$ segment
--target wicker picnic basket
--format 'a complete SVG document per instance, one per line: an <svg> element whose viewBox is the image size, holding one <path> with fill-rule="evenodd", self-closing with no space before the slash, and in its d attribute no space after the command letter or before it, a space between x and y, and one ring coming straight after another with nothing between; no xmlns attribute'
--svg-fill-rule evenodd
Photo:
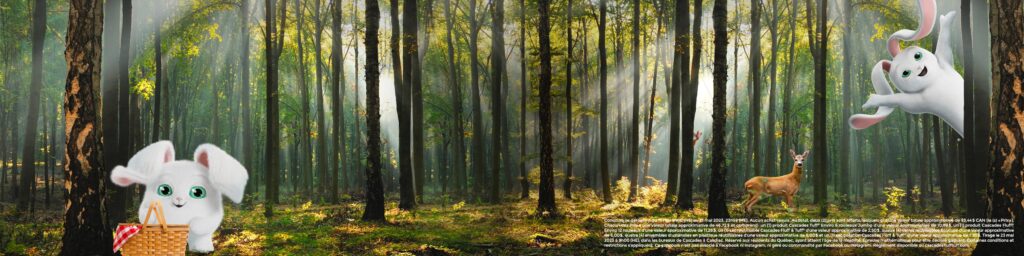
<svg viewBox="0 0 1024 256"><path fill-rule="evenodd" d="M162 204L158 201L154 201L150 205L145 218L138 233L130 238L121 248L122 254L126 256L141 255L185 255L189 227L187 224L171 225L167 224L164 217ZM148 224L150 217L155 211L159 224ZM137 224L122 223L118 225L135 225Z"/></svg>

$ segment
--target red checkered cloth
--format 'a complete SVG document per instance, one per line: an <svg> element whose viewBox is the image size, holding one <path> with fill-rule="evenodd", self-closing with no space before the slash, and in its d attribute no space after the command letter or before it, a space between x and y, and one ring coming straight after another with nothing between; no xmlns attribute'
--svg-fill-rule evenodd
<svg viewBox="0 0 1024 256"><path fill-rule="evenodd" d="M113 244L113 252L117 252L131 237L138 233L140 229L140 225L119 225L117 228Z"/></svg>

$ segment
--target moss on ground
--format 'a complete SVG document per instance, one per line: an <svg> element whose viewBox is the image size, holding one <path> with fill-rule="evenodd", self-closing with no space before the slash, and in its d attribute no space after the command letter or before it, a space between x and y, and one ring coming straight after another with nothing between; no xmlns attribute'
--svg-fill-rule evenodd
<svg viewBox="0 0 1024 256"><path fill-rule="evenodd" d="M672 218L706 218L706 204L698 200L693 211L678 211L668 207L655 207L620 204L605 205L591 193L578 193L574 200L558 199L559 216L544 219L535 213L536 199L525 200L506 198L505 203L498 205L457 202L427 202L413 211L399 211L395 203L387 204L387 223L370 223L360 221L363 205L355 200L336 205L319 205L298 202L279 205L274 218L269 221L263 216L261 204L248 211L236 206L227 206L225 219L215 237L216 255L534 255L854 255L968 255L971 248L907 249L818 249L790 248L757 250L704 248L674 249L659 248L625 249L602 247L603 219L608 218L649 217ZM15 217L9 207L0 207L0 251L7 255L54 255L58 252L61 229L61 213L57 210L42 211L29 217ZM816 218L816 207L806 204L791 213L780 205L761 202L751 217L764 218ZM830 218L878 218L881 211L878 206L865 206L842 210L832 205ZM731 214L735 217L743 217L739 203L729 204ZM909 214L902 217L921 218L935 218L936 214Z"/></svg>

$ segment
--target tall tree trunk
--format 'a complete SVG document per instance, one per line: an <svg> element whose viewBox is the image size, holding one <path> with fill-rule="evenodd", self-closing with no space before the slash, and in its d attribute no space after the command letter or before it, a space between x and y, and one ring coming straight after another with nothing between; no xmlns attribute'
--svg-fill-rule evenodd
<svg viewBox="0 0 1024 256"><path fill-rule="evenodd" d="M413 168L414 174L413 179L416 198L416 202L423 202L423 188L425 184L424 156L425 152L425 145L424 134L427 129L424 125L423 116L423 106L422 83L421 74L422 68L420 63L429 46L429 36L427 33L430 26L430 16L432 5L432 0L426 0L424 15L426 25L423 30L423 42L413 41L414 49L410 48L406 49L409 53L411 57L407 67L404 71L408 73L408 80L411 87L411 107L412 120L414 129L412 131L412 142ZM418 22L419 18L419 8L414 13L406 12L406 21L417 21L411 27L411 31L407 26L406 32L408 36L410 33L413 38L418 39L420 26Z"/></svg>
<svg viewBox="0 0 1024 256"><path fill-rule="evenodd" d="M816 20L817 24L816 31L810 33L814 33L811 50L813 53L815 65L814 76L815 77L814 90L813 140L815 155L813 164L814 170L815 185L814 194L815 201L819 206L819 216L823 218L828 216L828 198L827 187L828 175L827 171L828 165L828 151L826 143L827 138L826 131L826 115L827 111L826 106L827 101L826 96L827 44L826 25L828 18L828 3L822 0L818 0L818 10ZM808 2L808 6L812 5Z"/></svg>
<svg viewBox="0 0 1024 256"><path fill-rule="evenodd" d="M631 174L635 177L639 172L638 164L639 150L639 143L640 105L640 72L641 66L640 61L640 29L639 25L640 17L640 0L632 0L633 14L633 22L632 26L633 32L632 36L633 60L633 97L632 119L631 117L632 124L629 133L628 142L630 153L628 163ZM636 195L637 190L637 186L632 186L630 191L631 199ZM643 176L633 182L639 184L642 182Z"/></svg>
<svg viewBox="0 0 1024 256"><path fill-rule="evenodd" d="M270 219L273 215L273 205L278 203L280 171L280 117L278 85L279 79L279 72L278 61L283 48L284 34L286 22L287 4L281 3L279 28L275 27L277 19L275 15L276 0L265 0L265 15L266 19L265 38L265 55L267 79L266 106L266 130L267 136L265 149L266 169L266 194L264 206L264 216Z"/></svg>
<svg viewBox="0 0 1024 256"><path fill-rule="evenodd" d="M566 15L567 15L565 24L566 28L567 43L566 74L566 163L566 167L565 171L566 175L563 185L563 196L568 199L572 199L571 195L573 174L573 143L572 90L572 83L573 79L572 72L572 64L574 60L573 55L574 45L572 35L572 23L574 15L572 7L572 1L568 1Z"/></svg>
<svg viewBox="0 0 1024 256"><path fill-rule="evenodd" d="M519 166L520 172L519 178L521 190L520 198L524 199L529 197L529 181L527 178L527 167L526 163L527 147L526 143L527 131L526 125L527 121L526 114L527 110L526 106L529 95L528 91L527 72L527 59L525 43L527 39L525 12L526 14L525 0L520 0L520 56L521 60L520 64L521 76L520 82L521 86L520 101L520 140L519 144L520 148Z"/></svg>
<svg viewBox="0 0 1024 256"><path fill-rule="evenodd" d="M775 130L776 132L776 115L777 83L779 32L779 27L780 11L778 5L779 1L773 0L771 3L771 20L769 26L769 31L771 40L769 68L769 86L767 92L769 95L767 113L766 133L763 137L765 144L765 150L762 158L763 162L759 168L767 175L781 175L776 168L777 157L780 152L776 147Z"/></svg>
<svg viewBox="0 0 1024 256"><path fill-rule="evenodd" d="M8 135L8 130L15 130L6 126L9 119L14 119L12 116L13 111L4 110L0 112L0 130L0 155L0 203L6 199L6 191L3 187L7 187L8 159L9 154L8 154L11 142L9 138L14 137ZM7 101L0 101L0 105L7 109Z"/></svg>
<svg viewBox="0 0 1024 256"><path fill-rule="evenodd" d="M734 15L735 20L733 29L735 42L733 44L733 68L733 78L734 76L733 86L732 111L733 111L731 123L733 123L732 132L731 130L732 135L730 140L732 161L730 163L734 166L739 166L740 153L739 138L740 133L739 118L738 118L740 110L739 105L739 86L738 65L740 42L739 29L741 18L739 11L741 8L741 0L736 3L736 11ZM734 175L733 180L739 180L738 176L743 175L744 171L738 175Z"/></svg>
<svg viewBox="0 0 1024 256"><path fill-rule="evenodd" d="M414 157L419 157L420 155L413 156L416 146L413 140L413 126L416 126L416 130L422 129L417 124L411 108L413 102L419 95L419 87L418 78L414 71L418 69L418 58L417 35L418 14L417 0L403 0L402 26L404 30L402 36L403 49L402 62L404 66L402 70L403 78L401 104L405 104L404 111L399 111L399 122L404 132L400 132L399 142L400 152L400 200L399 207L404 210L410 210L416 208L416 201L414 171L416 165Z"/></svg>
<svg viewBox="0 0 1024 256"><path fill-rule="evenodd" d="M455 49L453 36L452 32L454 23L451 8L451 0L445 0L446 37L448 65L448 72L449 84L451 91L451 102L453 110L453 117L452 122L455 130L451 134L454 144L453 160L450 165L454 170L456 183L455 188L456 193L460 196L464 196L465 172L464 123L462 116L462 93L454 53Z"/></svg>
<svg viewBox="0 0 1024 256"><path fill-rule="evenodd" d="M328 136L326 129L325 113L328 109L325 105L324 101L323 76L323 67L321 43L324 27L321 15L321 0L314 0L314 15L315 29L314 44L315 68L316 90L317 136L318 140L317 145L317 169L319 172L319 188L322 199L324 194L327 194L327 200L333 203L337 203L337 179L332 174L335 172L328 172L328 168L332 165L331 160L330 154L327 150Z"/></svg>
<svg viewBox="0 0 1024 256"><path fill-rule="evenodd" d="M540 48L539 53L541 70L540 71L539 93L540 103L540 143L541 149L540 156L541 160L540 173L539 195L537 213L543 215L553 216L558 214L555 199L553 169L554 165L553 156L551 115L551 96L552 72L550 30L550 0L538 0L539 17L538 34ZM604 177L607 181L607 169L604 168ZM602 13L604 4L604 0L602 0Z"/></svg>
<svg viewBox="0 0 1024 256"><path fill-rule="evenodd" d="M918 116L915 120L915 122L919 122L921 128L916 136L920 136L921 146L921 152L920 165L922 166L920 176L921 176L922 196L921 200L924 201L931 198L932 193L931 186L932 183L929 175L931 168L930 164L931 162L930 155L931 157L931 146L930 148L931 141L928 135L929 128L927 119L923 116Z"/></svg>
<svg viewBox="0 0 1024 256"><path fill-rule="evenodd" d="M469 43L472 93L471 94L473 112L472 119L473 128L472 143L472 168L474 171L472 197L478 200L483 199L484 187L484 179L488 166L488 162L485 158L485 147L483 139L484 133L483 124L482 109L480 99L481 95L479 81L479 63L477 47L479 28L476 12L476 5L478 0L469 0L470 39Z"/></svg>
<svg viewBox="0 0 1024 256"><path fill-rule="evenodd" d="M944 163L946 158L943 152L943 146L940 134L940 123L936 117L932 117L933 140L934 144L937 164L939 175L938 174L941 194L941 206L944 216L949 217L952 213L952 179L949 175L948 167L947 163Z"/></svg>
<svg viewBox="0 0 1024 256"><path fill-rule="evenodd" d="M697 90L690 85L690 78L688 62L690 58L690 35L686 33L689 29L689 8L688 1L677 0L675 8L676 12L676 35L675 42L676 62L672 88L678 93L678 110L673 112L680 117L671 123L677 127L672 129L678 132L671 138L673 143L682 143L682 145L672 148L680 148L681 152L677 155L673 153L672 158L679 158L678 185L677 190L668 193L676 193L676 209L688 210L693 208L692 196L693 176L693 144L690 137L693 132L693 119L695 111Z"/></svg>
<svg viewBox="0 0 1024 256"><path fill-rule="evenodd" d="M606 38L605 38L607 23L607 0L600 0L600 17L598 30L599 34L599 44L600 86L600 109L599 142L600 151L599 156L600 162L599 166L600 170L602 191L603 199L605 203L612 203L609 173L608 172L609 159L607 145L608 128L607 111L607 61Z"/></svg>
<svg viewBox="0 0 1024 256"><path fill-rule="evenodd" d="M989 137L992 123L990 106L986 104L989 100L992 93L992 84L987 75L974 75L991 73L991 66L986 64L991 62L987 57L989 47L983 45L988 38L988 3L984 1L965 1L961 2L962 39L965 59L963 61L963 74L965 90L965 129L964 133L965 154L962 155L965 165L971 167L962 169L967 173L960 173L964 179L964 188L961 196L966 202L967 218L981 218L985 216L985 194L986 184L985 177L976 174L973 170L989 170L993 156L990 152Z"/></svg>
<svg viewBox="0 0 1024 256"><path fill-rule="evenodd" d="M793 91L796 86L795 78L796 74L795 56L796 34L797 27L796 25L797 15L790 15L789 25L790 29L789 50L788 49L787 80L783 93L782 114L784 112L782 130L782 149L789 148L798 151L792 138L797 136L791 126L792 113L791 115ZM792 1L791 10L795 14L798 9L799 1ZM779 170L784 170L784 164L781 160L778 166Z"/></svg>
<svg viewBox="0 0 1024 256"><path fill-rule="evenodd" d="M117 126L117 145L110 145L117 147L119 154L115 156L115 162L107 162L107 166L122 165L126 165L131 156L130 152L135 152L132 146L133 139L131 135L134 130L131 125L130 118L132 115L130 92L132 86L129 79L131 59L130 57L132 20L132 0L122 0L122 20L120 44L118 79L118 87L117 92L118 96L117 107L118 111ZM109 223L113 225L126 219L126 212L127 202L131 200L131 190L114 186L110 191L117 191L111 194L112 198L110 208Z"/></svg>
<svg viewBox="0 0 1024 256"><path fill-rule="evenodd" d="M47 144L49 140L52 136L48 125L50 118L48 115L49 111L44 110L41 118L45 120L42 126L43 130L42 132L43 136L40 140L43 144L42 151L43 149L43 165L44 165L42 170L43 174L44 190L44 202L43 207L44 209L48 208L50 200L50 183L48 183L50 176L49 170L50 170L49 152L52 148L52 146ZM49 104L47 100L49 97L43 99L42 105ZM36 207L31 207L29 208L33 209Z"/></svg>
<svg viewBox="0 0 1024 256"><path fill-rule="evenodd" d="M688 86L685 101L687 105L683 107L684 111L683 116L683 129L682 134L694 134L694 126L693 122L696 110L696 99L698 92L701 54L702 50L701 27L702 16L703 12L702 7L702 1L695 1L694 6L693 43L693 54L691 61ZM680 194L680 198L689 198L692 203L694 177L693 172L695 161L693 157L695 150L695 146L699 138L694 137L692 143L684 143L683 169L682 173L689 173L682 177ZM685 153L688 149L689 154Z"/></svg>
<svg viewBox="0 0 1024 256"><path fill-rule="evenodd" d="M852 83L853 53L852 44L853 13L853 4L852 0L846 0L843 8L844 30L842 55L847 57L843 58L842 80L843 94L841 109L843 118L851 116L852 101L851 97L853 85ZM841 178L845 180L849 177L850 165L849 153L851 146L850 125L841 125L840 149L839 150L841 159L839 169ZM837 183L839 196L848 198L850 182L841 182ZM912 188L908 186L907 192L911 192ZM840 201L845 204L849 201ZM908 180L910 179L908 174Z"/></svg>
<svg viewBox="0 0 1024 256"><path fill-rule="evenodd" d="M751 0L751 23L752 29L750 47L750 61L749 59L751 84L749 111L750 118L748 124L747 156L750 157L749 166L753 171L755 176L765 175L764 171L758 165L760 158L760 128L761 98L761 57L760 39L761 33L761 0Z"/></svg>
<svg viewBox="0 0 1024 256"><path fill-rule="evenodd" d="M100 73L103 9L99 1L73 0L69 3L69 23L65 41L67 46L65 53L68 69L65 87L64 106L66 133L64 171L67 203L65 208L61 255L98 254L108 254L112 243L111 230L106 222L105 189L105 168L100 158L102 130L98 122L100 82ZM42 12L45 8L36 9Z"/></svg>
<svg viewBox="0 0 1024 256"><path fill-rule="evenodd" d="M491 77L491 97L492 129L493 147L491 161L493 165L490 181L489 201L492 203L500 203L501 200L499 191L500 187L499 183L501 169L503 144L501 139L503 124L504 104L502 100L501 89L505 61L504 54L504 0L497 0L493 1L492 26Z"/></svg>
<svg viewBox="0 0 1024 256"><path fill-rule="evenodd" d="M102 144L106 146L101 153L101 158L104 163L116 165L119 155L118 131L119 127L118 121L119 93L120 65L119 61L120 47L121 18L123 1L116 1L112 0L104 2L104 28L103 37L108 39L103 41L102 55L101 80L101 104L100 122L105 136L101 136ZM106 201L108 207L107 218L116 225L117 220L125 218L123 194L124 189L117 186L107 188ZM34 114L31 119L26 117L26 121L36 119ZM25 188L24 184L19 184L19 188ZM19 190L17 194L23 194ZM22 171L23 177L26 172Z"/></svg>
<svg viewBox="0 0 1024 256"><path fill-rule="evenodd" d="M332 17L331 30L332 28L331 81L331 97L332 121L333 125L332 130L332 137L334 150L331 154L331 162L330 171L334 173L335 179L331 180L332 188L332 201L336 201L339 192L337 176L341 176L343 191L348 192L347 174L350 173L342 167L346 162L347 147L344 132L345 125L344 116L344 97L345 93L344 72L344 66L341 33L341 24L343 20L342 14L341 1L331 1L330 11Z"/></svg>
<svg viewBox="0 0 1024 256"><path fill-rule="evenodd" d="M295 0L295 5L296 31L297 35L296 39L298 63L298 87L300 91L301 105L301 131L298 137L301 145L300 156L297 160L300 161L300 170L298 170L302 185L302 191L306 198L314 199L312 188L313 169L312 166L312 140L309 135L312 131L310 123L310 98L308 85L306 81L307 77L307 72L305 67L304 32L304 8L302 4L302 0ZM322 194L317 193L316 198Z"/></svg>
<svg viewBox="0 0 1024 256"><path fill-rule="evenodd" d="M714 85L712 133L712 140L711 179L708 192L708 218L729 218L728 208L726 204L726 179L728 172L726 167L725 156L726 98L727 93L726 87L728 72L727 56L728 48L728 41L726 27L728 22L727 17L727 4L725 0L715 0L712 11L712 15L714 30L714 45L713 68Z"/></svg>
<svg viewBox="0 0 1024 256"><path fill-rule="evenodd" d="M366 0L366 26L365 43L367 56L366 65L367 139L367 149L368 153L366 175L366 194L367 200L362 220L367 221L385 222L384 194L381 176L380 117L379 73L378 48L378 33L380 14L377 0Z"/></svg>
<svg viewBox="0 0 1024 256"><path fill-rule="evenodd" d="M988 25L991 32L991 66L996 68L992 70L992 89L993 95L990 105L994 106L992 120L995 128L989 133L991 144L990 153L993 159L988 174L989 180L987 190L988 195L986 218L1013 218L1014 241L1013 245L1002 243L979 243L973 255L1011 255L1024 251L1024 207L1020 203L1024 198L1024 162L1019 161L1024 154L1024 134L1019 117L1024 114L1020 106L1024 103L1024 95L1021 91L1021 86L1024 82L1024 65L1020 62L1024 41L1024 14L1021 1L1005 0L991 1Z"/></svg>
<svg viewBox="0 0 1024 256"><path fill-rule="evenodd" d="M241 44L240 64L241 88L242 93L241 98L242 130L242 144L243 164L248 167L249 177L256 177L255 167L257 167L253 161L253 156L256 152L252 149L254 141L257 136L253 130L252 118L251 101L252 86L250 83L250 62L249 58L250 50L250 29L249 31L250 4L249 0L242 0L239 16L241 20L240 24L241 34L240 40ZM258 193L259 186L257 181L248 181L245 190L254 195ZM251 201L255 196L244 197L250 200L245 204L251 206Z"/></svg>
<svg viewBox="0 0 1024 256"><path fill-rule="evenodd" d="M638 179L638 185L642 187L646 185L646 181L649 173L652 143L654 129L653 125L654 121L656 94L657 96L658 70L659 63L664 68L661 56L663 47L658 46L657 42L661 41L661 32L663 24L663 14L658 12L656 20L657 26L654 37L655 45L655 63L653 66L654 71L652 76L649 103L646 124L645 122L644 149L644 154L643 173ZM655 2L655 8L659 8L664 5L664 1Z"/></svg>
<svg viewBox="0 0 1024 256"><path fill-rule="evenodd" d="M43 51L45 40L46 21L47 17L46 13L47 5L46 0L35 0L33 6L32 29L31 33L32 41L32 81L30 86L28 102L28 108L24 137L23 147L21 184L17 206L17 211L23 213L29 210L29 204L33 201L35 190L36 146L38 133L37 129L38 125L40 97L42 87Z"/></svg>
<svg viewBox="0 0 1024 256"><path fill-rule="evenodd" d="M354 73L353 86L356 93L355 98L355 103L353 108L354 120L353 124L355 131L353 136L356 144L354 147L355 151L356 161L354 161L354 170L360 170L364 168L362 164L362 150L365 144L362 138L361 126L359 122L362 115L359 109L360 103L359 78L359 73L360 61L358 38L359 34L359 29L357 20L356 1L352 1L353 11L351 17L354 28L352 35L353 40L354 62ZM361 180L365 178L364 172L352 171L355 180ZM342 76L344 73L344 56L342 56L341 63ZM342 85L344 85L344 75L341 78ZM347 132L342 128L341 133L342 135ZM342 117L341 123L345 123ZM400 77L396 72L395 76Z"/></svg>

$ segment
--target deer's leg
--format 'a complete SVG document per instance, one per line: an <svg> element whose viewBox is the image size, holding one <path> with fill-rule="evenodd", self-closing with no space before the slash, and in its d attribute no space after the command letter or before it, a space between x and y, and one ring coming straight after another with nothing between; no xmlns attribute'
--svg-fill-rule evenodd
<svg viewBox="0 0 1024 256"><path fill-rule="evenodd" d="M747 201L745 205L746 212L751 212L752 208L753 205L757 203L760 198L760 193L754 192L750 194L750 198Z"/></svg>
<svg viewBox="0 0 1024 256"><path fill-rule="evenodd" d="M796 205L794 203L792 194L785 196L786 203L789 208L788 210L793 213L796 209Z"/></svg>

